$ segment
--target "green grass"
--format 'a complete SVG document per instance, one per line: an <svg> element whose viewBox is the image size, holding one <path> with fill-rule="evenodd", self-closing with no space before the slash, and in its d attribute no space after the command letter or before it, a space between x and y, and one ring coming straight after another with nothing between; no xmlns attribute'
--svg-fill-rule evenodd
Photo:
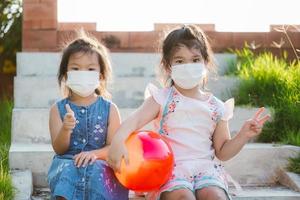
<svg viewBox="0 0 300 200"><path fill-rule="evenodd" d="M300 152L297 157L293 158L290 158L289 160L289 164L287 169L290 171L291 171L295 173L300 174Z"/></svg>
<svg viewBox="0 0 300 200"><path fill-rule="evenodd" d="M225 75L238 75L241 70L242 69L249 66L253 61L254 57L254 53L248 48L244 48L240 50L236 49L237 50L229 49L230 53L232 53L236 54L238 58L238 62L237 63L233 61L229 63L229 67L225 73Z"/></svg>
<svg viewBox="0 0 300 200"><path fill-rule="evenodd" d="M238 76L241 80L235 99L238 104L244 104L259 107L261 106L272 107L274 111L271 122L267 123L264 128L258 139L261 142L272 142L288 144L300 146L300 63L296 61L291 62L287 61L287 55L285 52L281 58L274 56L271 52L266 52L254 55L250 49L246 48L242 50L237 50L238 60L236 67L232 67L227 74L233 74ZM297 165L300 166L299 158Z"/></svg>
<svg viewBox="0 0 300 200"><path fill-rule="evenodd" d="M8 200L13 199L14 194L14 190L12 186L12 182L11 177L9 173L8 154L10 145L11 137L11 117L13 105L11 101L6 98L2 98L4 99L0 99L0 200Z"/></svg>

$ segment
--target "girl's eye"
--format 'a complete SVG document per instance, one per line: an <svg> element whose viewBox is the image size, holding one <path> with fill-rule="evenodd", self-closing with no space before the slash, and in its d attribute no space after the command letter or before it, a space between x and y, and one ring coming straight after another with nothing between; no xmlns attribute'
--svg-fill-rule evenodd
<svg viewBox="0 0 300 200"><path fill-rule="evenodd" d="M95 71L97 69L94 68L90 68L87 70L91 71Z"/></svg>
<svg viewBox="0 0 300 200"><path fill-rule="evenodd" d="M70 69L76 71L80 69L77 67L71 67Z"/></svg>
<svg viewBox="0 0 300 200"><path fill-rule="evenodd" d="M183 62L183 60L175 60L175 63L178 64L182 64Z"/></svg>
<svg viewBox="0 0 300 200"><path fill-rule="evenodd" d="M200 58L196 58L192 60L194 61L192 62L197 63L201 61Z"/></svg>

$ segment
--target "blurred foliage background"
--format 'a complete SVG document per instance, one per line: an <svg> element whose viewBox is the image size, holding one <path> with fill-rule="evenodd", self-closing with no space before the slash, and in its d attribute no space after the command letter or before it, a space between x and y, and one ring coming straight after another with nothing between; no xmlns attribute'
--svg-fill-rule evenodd
<svg viewBox="0 0 300 200"><path fill-rule="evenodd" d="M5 74L15 74L16 70L16 52L21 51L21 47L22 41L21 43L22 31L22 0L0 0L0 15L1 13L0 20L0 73Z"/></svg>

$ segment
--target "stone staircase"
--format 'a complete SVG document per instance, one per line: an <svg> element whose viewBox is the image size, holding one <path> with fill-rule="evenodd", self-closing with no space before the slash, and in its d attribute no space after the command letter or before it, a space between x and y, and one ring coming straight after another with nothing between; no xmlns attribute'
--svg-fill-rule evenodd
<svg viewBox="0 0 300 200"><path fill-rule="evenodd" d="M46 178L46 174L54 154L50 143L50 136L48 128L48 122L49 108L53 103L61 98L56 78L60 57L60 53L29 53L23 52L17 54L17 75L14 81L14 106L12 120L12 142L9 154L9 161L11 170L29 170L32 175L32 181L35 188L43 188L47 187ZM244 196L240 193L233 199L274 199L300 199L300 193L294 192L288 188L272 187L266 188L266 186L275 185L278 181L278 169L283 168L286 164L287 158L296 154L300 148L286 145L281 146L269 144L259 144L254 143L246 145L242 151L234 158L228 162L224 163L227 170L236 181L247 188L246 192ZM154 68L159 63L159 55L154 53L111 53L111 57L114 73L114 78L113 83L109 86L113 97L113 101L118 105L121 114L123 120L136 108L143 102L145 86L150 82L158 85L155 79ZM228 99L231 95L230 91L239 81L235 78L223 76L224 72L230 63L235 61L236 57L231 54L215 54L218 65L220 75L217 80L213 79L209 81L208 88L218 97L223 100ZM244 120L252 116L255 112L255 108L243 107L236 107L234 117L230 122L230 127L233 136L238 131ZM263 187L259 189L265 192L266 196L262 195L257 197L254 194L258 186Z"/></svg>

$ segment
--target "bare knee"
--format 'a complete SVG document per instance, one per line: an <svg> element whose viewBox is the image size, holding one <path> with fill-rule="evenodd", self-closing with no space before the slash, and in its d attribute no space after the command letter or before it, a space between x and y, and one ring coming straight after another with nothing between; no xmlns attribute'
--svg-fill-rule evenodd
<svg viewBox="0 0 300 200"><path fill-rule="evenodd" d="M164 200L195 200L194 194L189 190L187 189L178 189L180 190L176 190L169 192L164 192L161 194L161 198L159 199Z"/></svg>
<svg viewBox="0 0 300 200"><path fill-rule="evenodd" d="M226 194L225 194L224 190L221 189L217 187L207 187L196 191L196 194L197 200L204 200L202 199L209 200L226 200L228 199Z"/></svg>

